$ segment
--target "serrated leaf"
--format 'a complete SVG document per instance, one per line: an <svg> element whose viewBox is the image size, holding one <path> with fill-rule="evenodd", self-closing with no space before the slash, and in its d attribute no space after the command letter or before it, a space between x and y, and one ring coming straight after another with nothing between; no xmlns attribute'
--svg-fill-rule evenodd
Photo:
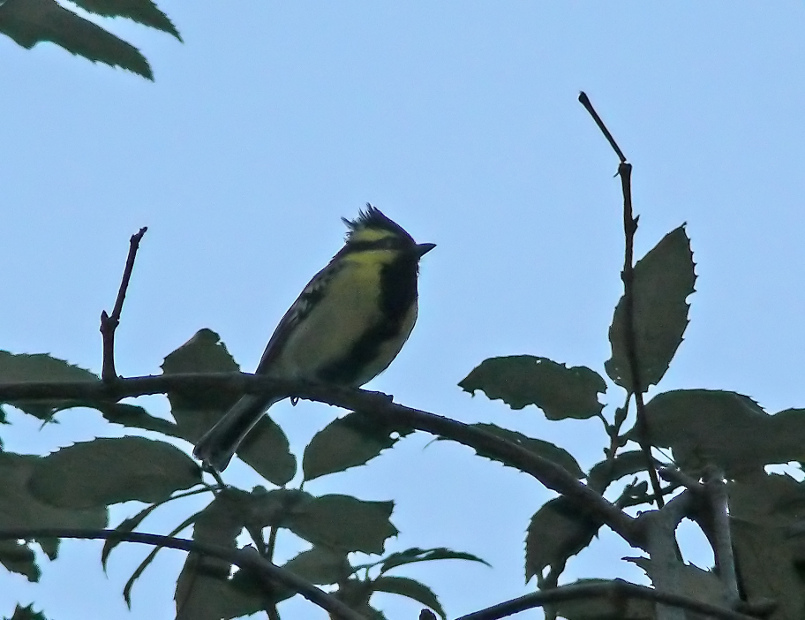
<svg viewBox="0 0 805 620"><path fill-rule="evenodd" d="M587 477L588 485L597 492L602 494L608 488L609 484L625 476L634 474L639 472L646 471L646 457L644 453L638 449L634 451L628 451L617 454L614 459L601 461L592 467Z"/></svg>
<svg viewBox="0 0 805 620"><path fill-rule="evenodd" d="M118 66L153 81L153 74L147 60L135 47L93 23L66 9L53 0L5 0L0 6L0 31L8 36L21 46L31 50L37 43L48 41L60 46L74 54L82 56L94 62L99 61L114 67Z"/></svg>
<svg viewBox="0 0 805 620"><path fill-rule="evenodd" d="M57 507L44 503L32 496L29 490L30 480L42 459L41 457L0 452L0 528L5 530L29 528L70 528L103 529L107 523L107 512L105 506L77 510Z"/></svg>
<svg viewBox="0 0 805 620"><path fill-rule="evenodd" d="M529 437L518 432L492 424L482 423L476 423L471 426L511 442L539 457L549 460L563 468L576 478L582 478L584 474L574 457L567 451L549 442ZM518 468L515 464L511 463L495 454L488 453L483 450L475 449L478 455L501 463L507 466Z"/></svg>
<svg viewBox="0 0 805 620"><path fill-rule="evenodd" d="M232 487L227 487L218 493L210 504L201 512L195 522L193 540L233 549L237 548L236 539L249 519L251 502L251 494Z"/></svg>
<svg viewBox="0 0 805 620"><path fill-rule="evenodd" d="M295 455L290 451L290 444L286 435L279 425L268 415L264 414L247 436L237 451L237 456L272 484L283 486L292 480L296 474L297 462Z"/></svg>
<svg viewBox="0 0 805 620"><path fill-rule="evenodd" d="M128 607L131 608L131 592L135 583L153 561L155 557L164 547L154 546L146 557L137 567L127 581L123 588L122 595ZM195 522L201 513L201 510L188 517L184 520L167 535L171 537L176 536L185 529Z"/></svg>
<svg viewBox="0 0 805 620"><path fill-rule="evenodd" d="M189 553L176 585L177 620L215 620L252 614L264 607L266 598L259 590L257 593L234 587L229 577L231 566L227 561L215 558L204 557L194 553ZM237 546L236 539L249 518L251 499L250 494L229 487L217 495L215 499L199 514L194 526L193 540L235 550Z"/></svg>
<svg viewBox="0 0 805 620"><path fill-rule="evenodd" d="M430 588L418 581L409 578L390 576L381 576L373 581L373 587L375 591L400 595L418 602L433 610L441 617L446 620L446 614L434 592Z"/></svg>
<svg viewBox="0 0 805 620"><path fill-rule="evenodd" d="M173 492L194 486L201 481L200 469L194 461L173 445L140 437L100 438L87 442L77 443L49 455L38 464L29 484L32 493L42 501L54 506L80 509L113 504L133 500L148 502L158 502L168 498Z"/></svg>
<svg viewBox="0 0 805 620"><path fill-rule="evenodd" d="M247 589L241 586L242 582L252 582L247 574L245 579L240 578L246 571L240 571L229 579L197 572L193 568L195 557L188 556L188 560L177 581L176 604L177 611L176 620L227 620L255 614L273 604L272 600L265 592L265 587Z"/></svg>
<svg viewBox="0 0 805 620"><path fill-rule="evenodd" d="M162 31L172 35L182 42L181 37L170 19L150 0L70 0L75 4L79 6L86 11L105 17L126 17L136 22Z"/></svg>
<svg viewBox="0 0 805 620"><path fill-rule="evenodd" d="M362 465L378 455L384 450L393 446L399 439L413 432L411 428L399 428L390 426L382 420L361 412L352 412L343 417L336 419L315 435L305 449L303 460L303 470L306 481L328 474L343 471L351 467Z"/></svg>
<svg viewBox="0 0 805 620"><path fill-rule="evenodd" d="M20 543L15 540L0 540L0 562L8 571L20 574L26 577L29 582L38 582L41 575L41 572L35 560L35 554L27 544Z"/></svg>
<svg viewBox="0 0 805 620"><path fill-rule="evenodd" d="M36 538L35 541L51 561L57 559L60 543L60 538Z"/></svg>
<svg viewBox="0 0 805 620"><path fill-rule="evenodd" d="M345 552L336 551L320 546L314 546L312 549L302 552L283 565L284 568L316 585L327 585L337 583L348 578L352 571Z"/></svg>
<svg viewBox="0 0 805 620"><path fill-rule="evenodd" d="M501 399L513 409L520 409L532 404L542 409L548 419L557 420L569 418L583 419L598 415L604 406L598 401L598 394L606 391L606 383L595 371L583 366L569 368L546 358L527 355L490 358L484 361L459 383L460 387L470 393L480 389L491 399Z"/></svg>
<svg viewBox="0 0 805 620"><path fill-rule="evenodd" d="M17 605L11 620L47 620L47 619L42 612L35 612L33 609L33 603L24 608Z"/></svg>
<svg viewBox="0 0 805 620"><path fill-rule="evenodd" d="M700 473L707 464L714 464L723 468L729 478L747 477L762 472L765 465L805 460L805 410L787 410L770 416L751 398L733 392L709 390L676 390L659 394L646 404L646 413L652 446L672 448L675 460L680 467L694 475Z"/></svg>
<svg viewBox="0 0 805 620"><path fill-rule="evenodd" d="M133 516L125 519L113 530L117 532L126 533L133 532L148 515L162 504L156 503L146 507ZM107 571L107 562L109 555L113 549L119 545L122 541L118 539L109 538L105 540L101 555L101 560L104 571Z"/></svg>
<svg viewBox="0 0 805 620"><path fill-rule="evenodd" d="M239 367L216 332L205 328L198 331L185 343L165 357L161 366L164 375L185 373L218 372L238 372ZM174 417L181 427L196 428L189 436L200 436L227 409L238 399L237 395L227 393L213 387L205 390L194 389L169 391L168 396ZM207 419L197 420L197 411L202 412L202 416Z"/></svg>
<svg viewBox="0 0 805 620"><path fill-rule="evenodd" d="M47 354L13 354L6 351L0 351L0 381L7 383L42 382L99 382L98 376L88 370L75 366L64 360L52 357ZM55 412L68 406L73 406L72 401L52 399L29 399L22 401L17 401L8 403L21 410L42 420L50 420ZM0 16L4 6L0 4Z"/></svg>
<svg viewBox="0 0 805 620"><path fill-rule="evenodd" d="M588 546L601 527L601 523L584 512L578 504L565 497L558 497L547 502L533 515L527 532L525 569L526 583L535 575L540 583L545 568L549 567L557 573L562 571L568 559Z"/></svg>
<svg viewBox="0 0 805 620"><path fill-rule="evenodd" d="M216 332L207 328L201 328L188 341L166 356L161 367L164 374L175 374L189 372L239 372L239 367ZM200 397L187 393L185 397L200 401ZM232 396L227 399L232 401Z"/></svg>
<svg viewBox="0 0 805 620"><path fill-rule="evenodd" d="M736 555L736 564L740 567L741 581L749 600L768 599L776 600L779 604L773 618L799 618L805 603L805 591L800 571L802 564L801 546L802 536L796 534L805 506L805 484L785 475L769 474L729 483L728 490L730 501L730 521L733 547Z"/></svg>
<svg viewBox="0 0 805 620"><path fill-rule="evenodd" d="M168 436L185 439L184 435L180 432L177 425L167 420L149 415L143 407L122 403L85 403L84 406L98 409L106 420L110 422L132 428L136 428L161 433Z"/></svg>
<svg viewBox="0 0 805 620"><path fill-rule="evenodd" d="M15 354L5 351L0 351L0 380L4 383L43 382L62 382L99 381L99 377L90 371L69 363L67 361L52 357L48 354Z"/></svg>
<svg viewBox="0 0 805 620"><path fill-rule="evenodd" d="M237 453L239 457L267 480L278 486L286 485L296 474L296 458L291 452L287 437L280 427L268 416L264 415L246 438ZM195 443L212 427L239 398L237 394L226 393L218 389L211 388L207 390L172 391L168 394L172 414L178 425L179 433L190 442ZM163 373L167 375L179 373L206 372L236 372L239 367L222 342L218 334L208 329L201 329L186 343L167 356L162 365Z"/></svg>
<svg viewBox="0 0 805 620"><path fill-rule="evenodd" d="M371 581L365 581L353 578L339 584L335 596L353 610L368 620L382 620L384 616L368 604L373 591L373 585Z"/></svg>
<svg viewBox="0 0 805 620"><path fill-rule="evenodd" d="M373 554L383 553L385 542L389 537L397 535L398 531L389 519L394 506L393 502L371 502L344 495L325 495L301 504L285 519L285 525L296 534L315 545L321 545L348 552L357 551Z"/></svg>
<svg viewBox="0 0 805 620"><path fill-rule="evenodd" d="M664 579L668 579L669 570L674 575L670 577L680 584L680 591L684 592L686 596L694 600L724 607L729 607L729 602L725 590L719 577L713 572L702 569L694 565L680 562L664 563L660 573ZM649 558L645 557L628 558L622 558L632 563L643 569L656 587L660 587L656 575L659 572L655 569L656 563Z"/></svg>
<svg viewBox="0 0 805 620"><path fill-rule="evenodd" d="M465 552L458 552L443 547L441 548L424 549L418 548L410 548L401 552L391 554L381 562L381 573L387 572L393 568L404 565L420 562L450 559L464 560L478 562L491 567L491 565L479 557Z"/></svg>
<svg viewBox="0 0 805 620"><path fill-rule="evenodd" d="M273 527L281 527L291 513L302 508L315 498L309 493L295 489L278 489L270 491L257 487L250 493L248 514L251 525L258 528Z"/></svg>
<svg viewBox="0 0 805 620"><path fill-rule="evenodd" d="M633 287L634 330L640 383L639 390L644 393L649 386L657 384L666 372L673 357L682 340L688 321L689 305L686 300L694 291L695 278L693 257L690 247L690 242L683 225L669 233L635 265ZM631 392L639 391L633 387L626 340L626 309L622 296L616 307L609 335L613 355L605 364L606 372L613 381Z"/></svg>

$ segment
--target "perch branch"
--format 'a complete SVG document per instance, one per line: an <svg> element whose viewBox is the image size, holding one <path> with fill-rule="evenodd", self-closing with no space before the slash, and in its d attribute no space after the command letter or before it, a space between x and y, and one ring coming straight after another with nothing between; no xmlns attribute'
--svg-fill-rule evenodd
<svg viewBox="0 0 805 620"><path fill-rule="evenodd" d="M199 373L120 378L110 384L99 381L0 384L0 402L12 402L27 399L81 399L85 402L117 400L122 398L184 390L214 389L236 393L270 392L312 400L353 410L367 411L385 420L388 425L413 428L452 440L509 463L532 476L549 488L574 500L593 517L598 519L635 547L642 547L643 541L640 528L636 527L636 520L577 479L560 466L500 437L458 421L420 410L394 404L388 396L380 393L293 381L285 381L241 373Z"/></svg>
<svg viewBox="0 0 805 620"><path fill-rule="evenodd" d="M137 233L131 236L129 250L121 282L114 307L110 316L104 309L101 314L101 321L100 330L102 337L103 356L101 377L105 381L111 381L117 378L114 356L114 347L115 331L119 324L122 309L140 242L148 227L142 227Z"/></svg>

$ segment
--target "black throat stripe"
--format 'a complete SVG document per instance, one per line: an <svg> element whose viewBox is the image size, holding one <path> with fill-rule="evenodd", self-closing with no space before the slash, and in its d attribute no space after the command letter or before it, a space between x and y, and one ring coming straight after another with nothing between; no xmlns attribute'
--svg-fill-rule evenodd
<svg viewBox="0 0 805 620"><path fill-rule="evenodd" d="M403 321L412 304L416 303L417 291L418 257L402 255L396 260L382 267L380 278L381 288L380 304L383 317L381 321L369 327L356 342L345 357L332 363L321 369L318 374L320 381L344 385L354 385L361 374L361 370L374 361L380 349L386 342L399 336Z"/></svg>

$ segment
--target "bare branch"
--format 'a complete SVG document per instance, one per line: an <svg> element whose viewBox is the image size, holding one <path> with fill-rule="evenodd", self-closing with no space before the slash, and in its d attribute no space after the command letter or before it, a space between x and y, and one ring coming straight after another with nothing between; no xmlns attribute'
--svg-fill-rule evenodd
<svg viewBox="0 0 805 620"><path fill-rule="evenodd" d="M630 369L632 389L634 393L636 409L636 426L638 441L646 459L646 466L658 508L662 508L664 503L658 477L651 453L648 424L646 418L643 394L644 389L640 379L634 318L634 270L633 265L634 239L638 226L638 217L633 216L631 185L631 177L632 167L584 92L580 92L579 100L595 121L620 159L618 175L621 179L623 198L623 219L625 239L625 248L624 265L621 275L624 287L624 307L625 347Z"/></svg>
<svg viewBox="0 0 805 620"><path fill-rule="evenodd" d="M614 138L595 110L585 92L581 91L578 98L579 101L585 108L592 117L618 156L621 162L624 163L627 161L625 156L616 142Z"/></svg>
<svg viewBox="0 0 805 620"><path fill-rule="evenodd" d="M525 610L565 601L602 598L620 602L626 599L641 599L705 614L710 617L722 620L757 620L755 616L748 615L680 595L663 592L652 588L631 583L616 579L608 583L602 583L560 586L556 588L526 595L461 617L456 620L497 620Z"/></svg>
<svg viewBox="0 0 805 620"><path fill-rule="evenodd" d="M10 540L48 538L95 539L109 539L139 543L182 550L221 559L237 566L261 579L268 591L273 591L277 583L283 585L298 593L311 602L324 609L337 618L345 620L365 620L363 616L352 610L343 603L295 574L264 559L252 548L232 549L185 539L152 534L111 530L94 530L70 528L32 528L24 529L0 530L0 540Z"/></svg>
<svg viewBox="0 0 805 620"><path fill-rule="evenodd" d="M638 218L633 217L631 190L631 164L623 162L619 166L618 173L621 179L624 200L623 215L624 220L625 246L624 267L621 275L624 286L624 308L625 342L635 400L637 436L642 450L645 454L647 469L658 508L662 508L664 503L660 489L660 484L651 453L648 424L646 416L637 350L634 310L634 277L633 258L634 238L638 225Z"/></svg>
<svg viewBox="0 0 805 620"><path fill-rule="evenodd" d="M114 357L114 345L115 331L119 324L121 312L140 242L148 227L143 227L130 238L130 246L120 286L114 307L110 316L104 309L101 314L101 322L100 329L102 336L103 348L102 377L104 381L111 381L117 378Z"/></svg>
<svg viewBox="0 0 805 620"><path fill-rule="evenodd" d="M96 382L0 384L0 402L10 402L36 398L61 399L81 399L85 402L117 400L128 397L202 388L243 393L271 392L325 403L353 410L365 411L385 419L386 423L392 426L410 427L458 442L511 463L549 488L578 502L582 509L609 527L633 546L642 547L642 530L636 526L635 519L582 483L560 466L500 437L463 423L428 412L394 404L389 396L375 392L293 381L284 381L241 373L198 373L122 378L110 383Z"/></svg>

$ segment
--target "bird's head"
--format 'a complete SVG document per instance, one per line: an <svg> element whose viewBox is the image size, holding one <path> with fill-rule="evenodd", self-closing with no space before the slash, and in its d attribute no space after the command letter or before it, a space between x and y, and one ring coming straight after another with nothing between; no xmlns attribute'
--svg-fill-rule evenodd
<svg viewBox="0 0 805 620"><path fill-rule="evenodd" d="M387 257L389 262L403 257L417 261L426 253L436 246L431 243L417 244L411 236L402 227L382 213L379 209L367 203L366 209L361 211L356 219L352 220L342 218L348 229L345 246L341 251L342 255L362 253L371 253L377 258Z"/></svg>

